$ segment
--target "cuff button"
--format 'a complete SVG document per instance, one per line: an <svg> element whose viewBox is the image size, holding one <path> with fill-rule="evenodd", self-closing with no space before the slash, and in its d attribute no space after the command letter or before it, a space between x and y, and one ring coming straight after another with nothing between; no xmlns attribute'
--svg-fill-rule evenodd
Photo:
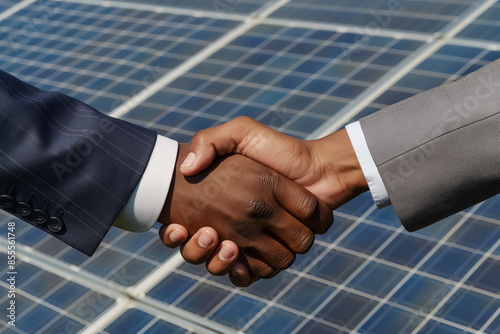
<svg viewBox="0 0 500 334"><path fill-rule="evenodd" d="M31 215L32 211L33 211L30 205L24 202L19 202L15 207L15 212L21 216L24 217Z"/></svg>
<svg viewBox="0 0 500 334"><path fill-rule="evenodd" d="M1 195L0 198L0 206L5 209L11 208L15 206L15 201L13 197L9 195Z"/></svg>
<svg viewBox="0 0 500 334"><path fill-rule="evenodd" d="M48 221L49 217L47 213L45 211L38 209L33 211L32 217L31 217L34 222L41 225Z"/></svg>
<svg viewBox="0 0 500 334"><path fill-rule="evenodd" d="M49 230L54 233L58 233L59 232L63 229L64 225L63 221L58 217L52 217L48 220L47 225ZM61 216L62 212L60 215Z"/></svg>

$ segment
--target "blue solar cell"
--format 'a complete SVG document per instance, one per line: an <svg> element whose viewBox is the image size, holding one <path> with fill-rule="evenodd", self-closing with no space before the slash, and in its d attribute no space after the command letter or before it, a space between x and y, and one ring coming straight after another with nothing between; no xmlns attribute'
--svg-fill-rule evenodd
<svg viewBox="0 0 500 334"><path fill-rule="evenodd" d="M437 251L435 255L422 266L422 270L442 277L457 281L461 279L479 259L480 255L456 248L444 245Z"/></svg>
<svg viewBox="0 0 500 334"><path fill-rule="evenodd" d="M244 296L239 296L236 298L232 298L209 317L212 320L227 326L228 327L238 330L245 326L264 306L265 308L265 304L257 300Z"/></svg>
<svg viewBox="0 0 500 334"><path fill-rule="evenodd" d="M177 305L189 311L199 315L204 316L211 312L214 307L219 303L227 296L228 292L219 288L204 283L200 283L197 287L195 291L190 293L190 294L177 303Z"/></svg>
<svg viewBox="0 0 500 334"><path fill-rule="evenodd" d="M500 276L500 261L497 259L489 258L484 261L476 271L470 276L466 282L468 284L491 292L497 295L500 294L500 289L498 285L498 279Z"/></svg>
<svg viewBox="0 0 500 334"><path fill-rule="evenodd" d="M272 306L259 318L259 321L255 322L249 327L248 332L255 333L269 332L270 333L286 333L292 331L304 318L298 315Z"/></svg>
<svg viewBox="0 0 500 334"><path fill-rule="evenodd" d="M447 284L434 279L429 278L418 275L412 275L391 298L391 300L401 305L409 307L419 311L428 312L432 311L453 288L455 284Z"/></svg>
<svg viewBox="0 0 500 334"><path fill-rule="evenodd" d="M130 309L125 312L116 320L111 324L104 329L110 333L137 333L147 324L155 318L151 315L139 310L135 309Z"/></svg>
<svg viewBox="0 0 500 334"><path fill-rule="evenodd" d="M310 273L316 276L327 280L333 282L341 284L363 263L364 259L360 257L337 250L331 250L322 260L310 270Z"/></svg>
<svg viewBox="0 0 500 334"><path fill-rule="evenodd" d="M391 236L392 232L382 228L361 223L355 227L353 231L340 242L339 245L362 253L371 254L375 251Z"/></svg>
<svg viewBox="0 0 500 334"><path fill-rule="evenodd" d="M432 320L431 319L419 332L419 333L440 334L466 334L471 333L455 327L439 322Z"/></svg>
<svg viewBox="0 0 500 334"><path fill-rule="evenodd" d="M463 225L450 237L450 241L462 245L472 248L472 249L486 251L490 249L496 241L497 242L500 236L500 231L497 224L492 223L475 219L469 219L466 224Z"/></svg>
<svg viewBox="0 0 500 334"><path fill-rule="evenodd" d="M348 285L360 291L368 293L368 294L383 298L391 291L396 284L400 282L403 277L407 274L407 271L376 262L369 262L351 281Z"/></svg>
<svg viewBox="0 0 500 334"><path fill-rule="evenodd" d="M493 298L474 291L459 289L442 307L436 314L438 316L476 330L480 329L484 324L500 306L500 300L497 298Z"/></svg>
<svg viewBox="0 0 500 334"><path fill-rule="evenodd" d="M186 329L179 327L175 325L162 320L158 319L153 325L149 326L147 332L153 334L161 334L165 333L172 334L177 334L190 333Z"/></svg>
<svg viewBox="0 0 500 334"><path fill-rule="evenodd" d="M166 277L152 289L148 293L148 295L168 304L172 304L196 283L196 280L180 275L176 273L172 273Z"/></svg>
<svg viewBox="0 0 500 334"><path fill-rule="evenodd" d="M84 324L69 317L63 316L58 319L54 324L44 329L45 332L50 333L75 333L79 332L86 327L85 326Z"/></svg>
<svg viewBox="0 0 500 334"><path fill-rule="evenodd" d="M381 258L409 267L414 267L427 253L436 244L432 241L410 235L406 233L403 233L396 236L396 238L386 247L381 251L380 256Z"/></svg>
<svg viewBox="0 0 500 334"><path fill-rule="evenodd" d="M280 298L279 303L288 307L293 308L299 311L307 313L311 313L333 292L334 288L325 284L308 279L301 279L294 284L294 288L282 297Z"/></svg>
<svg viewBox="0 0 500 334"><path fill-rule="evenodd" d="M344 291L340 290L336 295L326 306L322 308L318 315L321 318L341 326L351 329L355 328L364 317L373 309L377 302L362 296Z"/></svg>
<svg viewBox="0 0 500 334"><path fill-rule="evenodd" d="M35 308L22 316L22 321L16 321L16 328L17 328L28 333L36 332L40 330L44 326L55 317L58 315L58 312L44 306L40 305L35 307Z"/></svg>
<svg viewBox="0 0 500 334"><path fill-rule="evenodd" d="M385 304L380 307L360 328L360 332L373 333L381 333L385 332L392 333L409 333L423 320L422 316L412 312L409 312L393 306Z"/></svg>

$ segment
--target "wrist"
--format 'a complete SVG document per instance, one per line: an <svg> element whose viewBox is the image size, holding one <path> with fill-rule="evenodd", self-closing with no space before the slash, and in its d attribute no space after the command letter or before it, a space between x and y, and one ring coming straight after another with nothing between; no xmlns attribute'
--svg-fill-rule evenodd
<svg viewBox="0 0 500 334"><path fill-rule="evenodd" d="M314 155L318 161L322 175L322 179L326 180L327 184L329 203L333 210L362 193L370 190L346 130L342 129L323 138L313 141Z"/></svg>

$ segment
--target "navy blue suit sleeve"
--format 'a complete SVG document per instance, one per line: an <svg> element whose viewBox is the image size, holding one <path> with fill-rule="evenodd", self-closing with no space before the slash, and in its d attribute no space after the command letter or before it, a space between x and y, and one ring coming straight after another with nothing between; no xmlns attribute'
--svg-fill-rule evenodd
<svg viewBox="0 0 500 334"><path fill-rule="evenodd" d="M150 158L157 136L155 132L102 114L86 104L60 93L42 91L0 70L0 208L41 229L88 255L93 254L140 180Z"/></svg>

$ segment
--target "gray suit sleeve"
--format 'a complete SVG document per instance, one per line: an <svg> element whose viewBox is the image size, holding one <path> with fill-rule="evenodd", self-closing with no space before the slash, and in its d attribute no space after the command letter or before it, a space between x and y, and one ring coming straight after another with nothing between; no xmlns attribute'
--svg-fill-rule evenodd
<svg viewBox="0 0 500 334"><path fill-rule="evenodd" d="M396 213L407 230L413 231L426 226L500 193L500 60L498 60L455 82L441 86L410 98L364 118L360 122L370 151L381 175Z"/></svg>

